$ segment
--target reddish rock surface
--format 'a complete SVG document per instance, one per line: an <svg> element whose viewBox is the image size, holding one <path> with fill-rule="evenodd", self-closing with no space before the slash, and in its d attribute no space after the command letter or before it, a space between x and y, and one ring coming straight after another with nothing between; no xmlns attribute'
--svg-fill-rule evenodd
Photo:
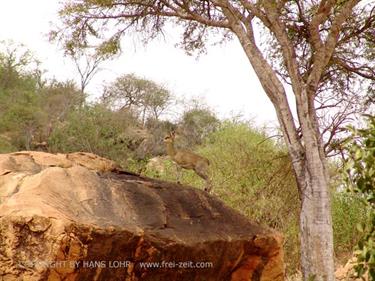
<svg viewBox="0 0 375 281"><path fill-rule="evenodd" d="M213 196L194 188L147 178L118 170L113 162L88 153L60 154L56 155L40 152L21 152L0 155L0 281L17 280L28 281L35 280L66 281L81 280L166 281L222 280L239 281L252 280L273 281L284 280L284 268L281 236L272 230L260 227L230 208Z"/></svg>

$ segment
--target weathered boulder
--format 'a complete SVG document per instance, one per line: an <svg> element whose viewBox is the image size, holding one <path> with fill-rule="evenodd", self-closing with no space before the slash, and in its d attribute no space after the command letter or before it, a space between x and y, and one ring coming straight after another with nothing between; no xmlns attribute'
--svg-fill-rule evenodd
<svg viewBox="0 0 375 281"><path fill-rule="evenodd" d="M158 176L166 173L166 162L169 158L170 160L169 156L157 156L148 160L148 161L145 167L146 169L146 171L154 173Z"/></svg>
<svg viewBox="0 0 375 281"><path fill-rule="evenodd" d="M274 231L260 227L235 211L227 207L219 200L198 189L167 182L146 178L119 170L113 162L88 153L62 154L52 154L28 151L0 155L0 280L51 280L101 280L105 281L116 280L132 281L141 280L200 280L204 281L223 280L239 281L252 280L283 280L284 268L281 236Z"/></svg>

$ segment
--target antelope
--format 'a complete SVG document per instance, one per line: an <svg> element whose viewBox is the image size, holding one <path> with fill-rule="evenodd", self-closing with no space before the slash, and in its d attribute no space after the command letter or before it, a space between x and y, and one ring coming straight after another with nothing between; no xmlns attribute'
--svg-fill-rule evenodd
<svg viewBox="0 0 375 281"><path fill-rule="evenodd" d="M195 173L206 181L205 191L210 192L212 188L210 179L208 175L209 169L210 164L208 159L192 152L188 150L178 149L177 150L174 146L175 132L170 132L164 137L164 141L166 148L167 153L172 160L172 161L176 163L177 171L177 183L180 183L180 179L182 170L182 168L187 169L194 170Z"/></svg>

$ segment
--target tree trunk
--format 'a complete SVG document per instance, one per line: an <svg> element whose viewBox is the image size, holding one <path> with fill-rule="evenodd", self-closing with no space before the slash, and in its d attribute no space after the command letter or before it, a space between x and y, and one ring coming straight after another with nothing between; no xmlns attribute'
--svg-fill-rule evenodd
<svg viewBox="0 0 375 281"><path fill-rule="evenodd" d="M313 93L310 93L300 85L301 93L296 93L298 117L303 135L303 142L298 138L297 133L285 93L282 86L274 87L277 83L272 81L271 77L274 75L265 63L255 60L253 54L256 50L253 45L252 49L245 45L244 49L248 56L266 92L274 105L292 161L300 193L301 203L300 224L301 258L301 263L304 280L327 281L334 281L333 237L328 179L325 166L325 158L313 102ZM315 276L315 280L310 278Z"/></svg>
<svg viewBox="0 0 375 281"><path fill-rule="evenodd" d="M330 199L328 184L326 180L322 175L325 171L322 165L314 157L314 152L308 152L307 158L311 158L305 162L306 172L305 176L297 176L298 185L300 188L301 202L300 225L301 257L301 268L305 280L310 280L311 276L315 276L315 281L334 281L333 242L333 236L331 216Z"/></svg>
<svg viewBox="0 0 375 281"><path fill-rule="evenodd" d="M304 280L310 280L314 276L316 281L334 281L333 233L332 225L328 174L326 170L326 161L314 105L314 93L310 93L306 88L301 91L301 94L296 96L299 120L302 130L305 154L302 165L304 169L295 169L301 200L300 227L301 251L301 263ZM304 171L299 173L296 171Z"/></svg>
<svg viewBox="0 0 375 281"><path fill-rule="evenodd" d="M298 135L288 100L286 94L285 89L273 70L264 58L256 45L253 37L246 34L242 31L242 26L234 24L233 29L237 36L267 95L273 103L293 165L300 194L301 203L300 224L301 258L301 263L304 280L309 281L334 281L333 235L329 192L328 177L325 166L325 157L314 105L314 98L315 92L301 80L295 81L299 85L294 85L293 89L297 105L298 120L302 131L302 141Z"/></svg>

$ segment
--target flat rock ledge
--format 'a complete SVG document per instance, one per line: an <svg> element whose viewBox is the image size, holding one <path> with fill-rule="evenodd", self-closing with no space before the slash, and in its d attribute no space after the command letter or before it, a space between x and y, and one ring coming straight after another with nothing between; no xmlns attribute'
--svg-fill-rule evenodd
<svg viewBox="0 0 375 281"><path fill-rule="evenodd" d="M270 229L261 227L227 206L217 198L195 188L148 178L119 170L114 162L89 153L55 154L40 152L23 151L9 154L0 154L0 281L31 281L38 280L61 281L85 280L162 281L215 281L245 281L250 280L273 281L284 280L284 267L281 235Z"/></svg>

